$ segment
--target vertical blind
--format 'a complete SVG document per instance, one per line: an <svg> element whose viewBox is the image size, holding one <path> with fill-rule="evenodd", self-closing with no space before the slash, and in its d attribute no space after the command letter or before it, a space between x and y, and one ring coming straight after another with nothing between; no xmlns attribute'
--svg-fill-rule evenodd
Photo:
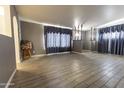
<svg viewBox="0 0 124 93"><path fill-rule="evenodd" d="M44 27L45 35L45 39L46 53L54 53L61 52L70 51L71 49L71 41L72 31L69 29L58 28L56 27L46 26Z"/></svg>
<svg viewBox="0 0 124 93"><path fill-rule="evenodd" d="M102 53L109 53L113 54L124 55L124 24L120 24L122 25L118 25L104 28L99 29L99 34L98 47L98 51Z"/></svg>

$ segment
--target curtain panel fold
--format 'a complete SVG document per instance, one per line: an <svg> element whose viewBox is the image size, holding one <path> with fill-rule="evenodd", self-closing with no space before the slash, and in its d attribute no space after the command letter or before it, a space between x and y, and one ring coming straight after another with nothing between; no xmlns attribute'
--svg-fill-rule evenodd
<svg viewBox="0 0 124 93"><path fill-rule="evenodd" d="M46 53L48 54L49 53L53 53L62 52L71 51L71 44L72 30L68 29L61 28L48 26L44 26L44 30L45 42Z"/></svg>
<svg viewBox="0 0 124 93"><path fill-rule="evenodd" d="M103 53L108 53L120 55L124 55L124 24L120 24L122 25L117 25L109 27L104 28L100 28L99 31L98 48L98 52Z"/></svg>

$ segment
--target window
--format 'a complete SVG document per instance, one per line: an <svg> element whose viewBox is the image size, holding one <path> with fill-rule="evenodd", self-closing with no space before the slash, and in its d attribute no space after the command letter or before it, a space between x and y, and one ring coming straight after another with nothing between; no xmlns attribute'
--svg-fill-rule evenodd
<svg viewBox="0 0 124 93"><path fill-rule="evenodd" d="M10 11L10 6L0 6L0 34L10 37L12 37L11 28L11 24Z"/></svg>
<svg viewBox="0 0 124 93"><path fill-rule="evenodd" d="M73 40L81 40L81 31L73 31Z"/></svg>
<svg viewBox="0 0 124 93"><path fill-rule="evenodd" d="M52 33L47 33L47 46L48 48L53 47L70 47L70 35L68 34L64 34L56 33L50 32Z"/></svg>

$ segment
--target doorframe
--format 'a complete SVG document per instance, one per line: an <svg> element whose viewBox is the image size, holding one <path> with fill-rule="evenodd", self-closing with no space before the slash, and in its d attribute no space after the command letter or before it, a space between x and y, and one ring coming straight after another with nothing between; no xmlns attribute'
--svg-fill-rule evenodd
<svg viewBox="0 0 124 93"><path fill-rule="evenodd" d="M19 44L20 40L19 35L18 22L16 16L13 16L13 23L14 37L14 41L15 51L15 55L16 63L21 63L21 59L20 50L20 42Z"/></svg>

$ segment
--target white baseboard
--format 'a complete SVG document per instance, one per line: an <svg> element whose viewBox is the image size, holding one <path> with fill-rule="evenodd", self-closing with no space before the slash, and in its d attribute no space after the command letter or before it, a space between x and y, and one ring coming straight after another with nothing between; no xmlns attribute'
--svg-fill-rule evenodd
<svg viewBox="0 0 124 93"><path fill-rule="evenodd" d="M72 53L81 54L83 53L72 51Z"/></svg>
<svg viewBox="0 0 124 93"><path fill-rule="evenodd" d="M54 53L46 54L46 56L54 55L59 54L63 54L70 53L70 51L68 52L62 52Z"/></svg>
<svg viewBox="0 0 124 93"><path fill-rule="evenodd" d="M64 54L69 53L71 52L59 52L61 53L56 53L44 54L34 55L31 57L40 57L53 55L60 54Z"/></svg>
<svg viewBox="0 0 124 93"><path fill-rule="evenodd" d="M42 57L47 55L45 54L41 54L37 55L32 55L32 57Z"/></svg>
<svg viewBox="0 0 124 93"><path fill-rule="evenodd" d="M16 72L16 68L11 75L5 87L6 88L8 88Z"/></svg>

